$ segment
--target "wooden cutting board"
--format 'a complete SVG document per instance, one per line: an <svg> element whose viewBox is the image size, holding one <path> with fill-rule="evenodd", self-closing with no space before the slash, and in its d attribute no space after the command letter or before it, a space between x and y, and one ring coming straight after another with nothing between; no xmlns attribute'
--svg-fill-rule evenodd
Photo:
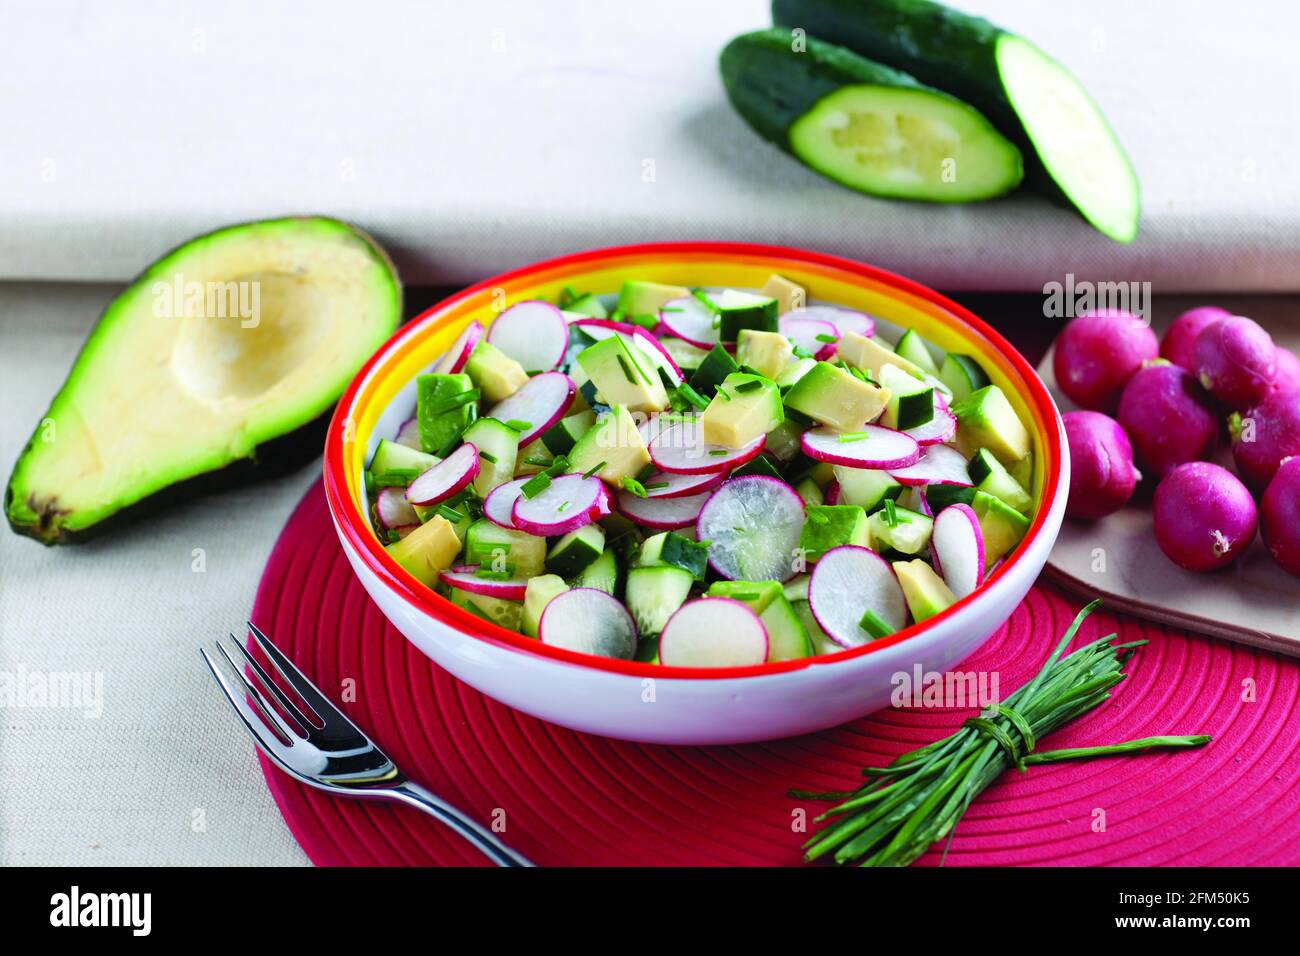
<svg viewBox="0 0 1300 956"><path fill-rule="evenodd" d="M1300 657L1300 580L1279 569L1258 537L1242 561L1217 573L1199 574L1181 569L1164 556L1154 540L1150 504L1153 482L1143 481L1128 506L1100 521L1086 522L1066 518L1044 573L1057 583L1083 596L1102 596L1107 606L1160 622ZM1169 297L1155 299L1153 325L1159 334L1183 310L1200 304L1215 304L1255 319L1271 333L1277 343L1300 352L1300 301L1293 297L1251 296L1210 300ZM1051 348L1037 369L1064 412L1076 408L1057 388L1052 369ZM1225 443L1214 460L1232 469L1231 456Z"/></svg>

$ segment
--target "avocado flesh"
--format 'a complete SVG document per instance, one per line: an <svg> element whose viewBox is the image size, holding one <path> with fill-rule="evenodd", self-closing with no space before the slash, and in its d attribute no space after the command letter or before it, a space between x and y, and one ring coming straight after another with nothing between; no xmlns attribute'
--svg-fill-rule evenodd
<svg viewBox="0 0 1300 956"><path fill-rule="evenodd" d="M321 218L291 218L231 226L186 243L153 264L107 307L16 464L5 495L6 515L13 530L51 545L83 539L126 517L138 517L153 496L180 497L295 467L318 454L329 412L358 368L396 329L401 315L401 287L391 262L369 237L342 222ZM224 289L244 291L214 295L209 310L206 291L217 283L246 283Z"/></svg>

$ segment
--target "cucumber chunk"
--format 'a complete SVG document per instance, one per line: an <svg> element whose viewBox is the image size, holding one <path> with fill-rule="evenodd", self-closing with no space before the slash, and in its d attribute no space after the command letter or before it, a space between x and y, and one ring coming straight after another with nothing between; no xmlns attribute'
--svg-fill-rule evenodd
<svg viewBox="0 0 1300 956"><path fill-rule="evenodd" d="M560 537L552 547L546 557L546 568L553 573L568 578L576 576L598 558L604 552L606 536L604 529L598 524L592 523Z"/></svg>
<svg viewBox="0 0 1300 956"><path fill-rule="evenodd" d="M637 567L628 571L625 596L627 606L635 621L640 635L649 637L660 634L669 617L686 601L695 578L690 572L678 567L662 565L650 567Z"/></svg>
<svg viewBox="0 0 1300 956"><path fill-rule="evenodd" d="M601 590L613 596L617 594L620 576L619 563L613 550L606 550L580 573L574 583L574 587L591 588Z"/></svg>
<svg viewBox="0 0 1300 956"><path fill-rule="evenodd" d="M414 470L417 475L437 464L439 459L434 456L387 439L381 439L372 458L370 471L376 475L407 472Z"/></svg>

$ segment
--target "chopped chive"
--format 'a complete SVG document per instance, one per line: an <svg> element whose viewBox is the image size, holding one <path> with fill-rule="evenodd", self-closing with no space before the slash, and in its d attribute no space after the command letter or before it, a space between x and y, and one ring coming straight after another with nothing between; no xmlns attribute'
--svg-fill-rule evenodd
<svg viewBox="0 0 1300 956"><path fill-rule="evenodd" d="M669 482L664 481L662 482L657 482L643 486L646 491L658 490L669 487Z"/></svg>
<svg viewBox="0 0 1300 956"><path fill-rule="evenodd" d="M897 526L899 522L896 504L893 499L885 498L884 505L885 520L887 525L892 528Z"/></svg>
<svg viewBox="0 0 1300 956"><path fill-rule="evenodd" d="M561 503L556 509L557 513L562 513L567 510L571 503L566 500Z"/></svg>
<svg viewBox="0 0 1300 956"><path fill-rule="evenodd" d="M653 462L648 462L635 476L638 481L643 483L650 477L656 473L656 468Z"/></svg>
<svg viewBox="0 0 1300 956"><path fill-rule="evenodd" d="M706 409L709 403L700 393L687 383L683 382L680 386L677 387L677 392L691 404L698 409Z"/></svg>
<svg viewBox="0 0 1300 956"><path fill-rule="evenodd" d="M521 494L525 497L530 499L543 492L551 485L551 478L546 472L542 472L535 475L526 482L521 488Z"/></svg>
<svg viewBox="0 0 1300 956"><path fill-rule="evenodd" d="M497 571L490 568L479 567L475 572L475 576L483 579L502 580L508 580L513 577L515 566L507 562L505 571Z"/></svg>
<svg viewBox="0 0 1300 956"><path fill-rule="evenodd" d="M449 455L461 441L465 429L461 428L456 430L436 453L436 457L443 458Z"/></svg>
<svg viewBox="0 0 1300 956"><path fill-rule="evenodd" d="M679 313L684 311L683 307L664 306L660 308L660 313Z"/></svg>
<svg viewBox="0 0 1300 956"><path fill-rule="evenodd" d="M583 478L589 478L591 477L600 471L607 465L607 461L602 461L583 474Z"/></svg>
<svg viewBox="0 0 1300 956"><path fill-rule="evenodd" d="M708 455L712 457L720 457L724 456L728 454L728 449L712 449L708 451Z"/></svg>
<svg viewBox="0 0 1300 956"><path fill-rule="evenodd" d="M401 539L401 535L396 530L390 529L386 531L389 543L395 543Z"/></svg>
<svg viewBox="0 0 1300 956"><path fill-rule="evenodd" d="M727 595L731 598L742 602L756 600L759 595L755 592L740 592Z"/></svg>
<svg viewBox="0 0 1300 956"><path fill-rule="evenodd" d="M627 359L624 355L618 354L616 357L628 382L634 385L637 383Z"/></svg>
<svg viewBox="0 0 1300 956"><path fill-rule="evenodd" d="M546 473L553 477L565 473L570 466L570 462L567 456L560 455L555 457L552 463L546 469Z"/></svg>
<svg viewBox="0 0 1300 956"><path fill-rule="evenodd" d="M444 504L439 504L435 510L436 514L451 522L455 523L464 519L465 515Z"/></svg>
<svg viewBox="0 0 1300 956"><path fill-rule="evenodd" d="M516 419L511 419L505 422L506 426L517 432L525 432L532 427L532 422Z"/></svg>
<svg viewBox="0 0 1300 956"><path fill-rule="evenodd" d="M815 335L816 340L825 343L829 344L837 342L838 340L836 336L824 333Z"/></svg>
<svg viewBox="0 0 1300 956"><path fill-rule="evenodd" d="M625 318L625 313L622 309L616 308L610 313L609 319L613 321L621 321Z"/></svg>
<svg viewBox="0 0 1300 956"><path fill-rule="evenodd" d="M762 388L764 383L760 380L754 379L741 383L735 387L736 391L740 393L748 392L757 389Z"/></svg>
<svg viewBox="0 0 1300 956"><path fill-rule="evenodd" d="M648 498L647 489L634 477L626 476L621 479L621 486L627 491L640 498Z"/></svg>
<svg viewBox="0 0 1300 956"><path fill-rule="evenodd" d="M870 434L863 431L858 432L851 432L841 433L838 437L838 441L843 442L851 442L867 440Z"/></svg>
<svg viewBox="0 0 1300 956"><path fill-rule="evenodd" d="M550 467L553 463L555 459L538 456L527 456L523 459L524 464L542 467Z"/></svg>
<svg viewBox="0 0 1300 956"><path fill-rule="evenodd" d="M864 612L858 626L874 638L882 638L893 633L893 629L872 609L868 609Z"/></svg>
<svg viewBox="0 0 1300 956"><path fill-rule="evenodd" d="M733 399L723 388L719 386L716 391L716 395L720 397L729 402Z"/></svg>
<svg viewBox="0 0 1300 956"><path fill-rule="evenodd" d="M426 416L435 416L458 409L462 406L478 400L481 396L481 389L475 388L460 393L429 409L425 412Z"/></svg>
<svg viewBox="0 0 1300 956"><path fill-rule="evenodd" d="M496 464L498 461L497 457L486 451L480 451L478 456L482 459L492 464Z"/></svg>
<svg viewBox="0 0 1300 956"><path fill-rule="evenodd" d="M418 468L394 468L382 473L367 473L370 477L373 488L396 487L406 487L422 472Z"/></svg>
<svg viewBox="0 0 1300 956"><path fill-rule="evenodd" d="M813 353L807 349L801 346L795 345L792 349L792 354L798 358L810 358L815 357Z"/></svg>
<svg viewBox="0 0 1300 956"><path fill-rule="evenodd" d="M829 523L829 517L824 513L820 511L813 511L809 513L808 517L813 523L823 525Z"/></svg>

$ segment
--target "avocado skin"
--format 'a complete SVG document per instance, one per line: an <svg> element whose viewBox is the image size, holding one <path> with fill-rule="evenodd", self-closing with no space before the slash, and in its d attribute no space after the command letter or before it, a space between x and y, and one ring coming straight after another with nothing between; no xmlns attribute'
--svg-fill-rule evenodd
<svg viewBox="0 0 1300 956"><path fill-rule="evenodd" d="M13 521L10 509L14 496L13 480L18 464L35 444L41 427L39 422L17 457L5 489L4 504L7 523L13 532L49 546L82 543L154 515L167 506L204 495L286 475L296 470L322 453L326 434L335 409L333 405L316 418L254 448L250 456L232 462L224 467L179 481L118 510L95 524L82 529L70 530L61 527L51 533L49 519L53 514L39 513L41 520L33 525ZM267 220L257 220L219 227L177 245L153 261L124 287L130 288L147 276L155 265L190 245L220 233L271 222L290 220L331 222L346 227L367 243L373 253L387 268L393 279L397 296L398 326L404 321L404 291L395 266L389 255L369 233L351 224L330 216L303 214ZM69 375L93 340L100 324L118 299L116 295L103 309L70 367ZM66 378L59 391L68 386Z"/></svg>

